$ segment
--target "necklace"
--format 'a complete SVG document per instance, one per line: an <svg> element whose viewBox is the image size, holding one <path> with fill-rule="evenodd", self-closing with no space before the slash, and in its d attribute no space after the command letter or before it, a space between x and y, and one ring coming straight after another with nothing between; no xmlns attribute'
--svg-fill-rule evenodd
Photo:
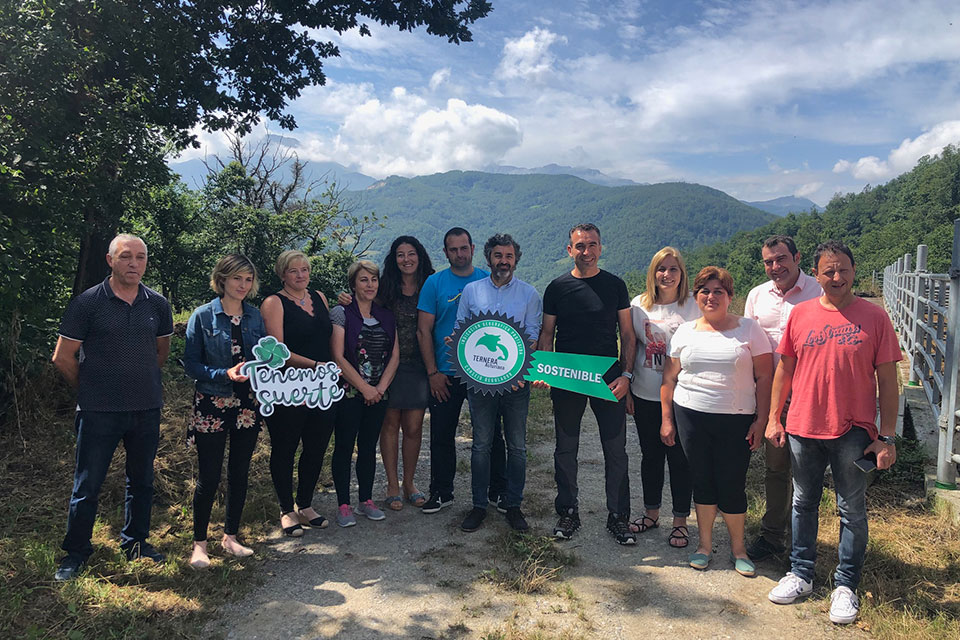
<svg viewBox="0 0 960 640"><path fill-rule="evenodd" d="M305 300L307 296L308 291L305 290L303 296L298 299L292 294L288 292L284 286L283 290L291 299L295 301L301 306L305 306Z"/></svg>

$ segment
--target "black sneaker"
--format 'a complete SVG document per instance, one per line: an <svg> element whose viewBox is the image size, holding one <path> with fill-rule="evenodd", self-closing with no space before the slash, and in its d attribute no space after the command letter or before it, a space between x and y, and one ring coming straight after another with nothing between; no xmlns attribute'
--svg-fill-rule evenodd
<svg viewBox="0 0 960 640"><path fill-rule="evenodd" d="M133 542L129 547L124 549L125 554L128 561L134 561L142 558L146 558L151 560L158 564L165 563L165 556L154 548L151 544L145 541Z"/></svg>
<svg viewBox="0 0 960 640"><path fill-rule="evenodd" d="M574 533L580 528L581 524L578 513L570 507L565 514L561 516L553 531L554 537L560 539L571 539Z"/></svg>
<svg viewBox="0 0 960 640"><path fill-rule="evenodd" d="M784 553L786 549L782 544L771 542L761 535L754 540L750 545L748 545L746 551L749 558L755 562L758 562Z"/></svg>
<svg viewBox="0 0 960 640"><path fill-rule="evenodd" d="M73 556L69 555L63 558L55 574L55 581L67 581L75 579L83 569L84 562Z"/></svg>
<svg viewBox="0 0 960 640"><path fill-rule="evenodd" d="M529 525L525 519L520 507L510 507L505 509L506 519L511 528L516 531L524 532L529 529Z"/></svg>
<svg viewBox="0 0 960 640"><path fill-rule="evenodd" d="M429 499L425 502L421 508L422 513L430 514L438 512L443 508L452 504L454 500L453 496L443 497L438 494L436 495L431 495Z"/></svg>
<svg viewBox="0 0 960 640"><path fill-rule="evenodd" d="M461 525L462 531L470 532L475 531L480 528L487 514L486 509L475 507L467 514Z"/></svg>
<svg viewBox="0 0 960 640"><path fill-rule="evenodd" d="M615 538L618 543L622 545L632 545L636 543L636 534L631 531L626 518L614 513L609 513L606 528Z"/></svg>

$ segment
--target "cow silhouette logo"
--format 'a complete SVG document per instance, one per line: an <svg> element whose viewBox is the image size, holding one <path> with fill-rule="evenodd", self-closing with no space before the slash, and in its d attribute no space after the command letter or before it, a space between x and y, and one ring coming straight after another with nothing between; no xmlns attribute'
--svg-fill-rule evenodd
<svg viewBox="0 0 960 640"><path fill-rule="evenodd" d="M453 335L453 346L450 350L450 359L455 375L467 384L468 388L487 395L507 393L520 380L530 363L530 351L526 343L530 340L516 321L500 313L473 314L459 324Z"/></svg>

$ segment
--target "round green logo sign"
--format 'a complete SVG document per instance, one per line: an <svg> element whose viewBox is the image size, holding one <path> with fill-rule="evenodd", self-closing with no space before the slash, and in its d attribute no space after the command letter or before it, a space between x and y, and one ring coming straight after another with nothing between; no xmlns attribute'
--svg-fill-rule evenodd
<svg viewBox="0 0 960 640"><path fill-rule="evenodd" d="M513 320L502 314L485 313L468 317L456 330L453 337L454 342L450 358L455 370L455 375L466 383L470 389L490 395L505 393L520 380L529 365L530 353L525 343L526 339L521 327Z"/></svg>

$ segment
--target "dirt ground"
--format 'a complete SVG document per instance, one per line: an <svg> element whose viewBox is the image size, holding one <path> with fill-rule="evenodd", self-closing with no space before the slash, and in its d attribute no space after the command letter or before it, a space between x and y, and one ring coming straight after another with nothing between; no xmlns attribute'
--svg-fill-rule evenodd
<svg viewBox="0 0 960 640"><path fill-rule="evenodd" d="M760 564L756 578L744 578L733 572L725 529L719 520L715 527L714 559L709 570L700 573L687 566L688 552L695 547L696 525L691 518L691 548L678 551L667 546L668 525L640 535L636 546L618 546L605 529L602 455L595 421L588 409L582 428L579 475L582 528L571 541L551 543L572 556L572 563L535 593L522 593L505 582L518 573L508 545L514 540L504 519L491 505L484 526L475 533L463 533L458 526L470 505L468 420L462 420L455 505L429 516L409 505L378 523L360 517L356 527L310 530L300 539L283 538L278 533L257 551L267 555L265 582L244 599L224 607L203 631L232 639L283 638L397 639L496 638L847 638L863 632L830 624L823 600L788 606L773 605L765 597L786 568L777 562ZM552 425L529 425L527 485L523 507L534 534L549 535L555 525ZM631 417L628 421L628 447L634 516L640 512L639 445ZM314 506L332 520L336 506L336 496L329 490L317 498ZM427 491L430 458L424 445L417 474L420 489ZM378 468L374 499L380 501L384 486L382 468ZM662 526L669 523L669 492L666 488ZM429 416L425 421L424 444L428 442Z"/></svg>

